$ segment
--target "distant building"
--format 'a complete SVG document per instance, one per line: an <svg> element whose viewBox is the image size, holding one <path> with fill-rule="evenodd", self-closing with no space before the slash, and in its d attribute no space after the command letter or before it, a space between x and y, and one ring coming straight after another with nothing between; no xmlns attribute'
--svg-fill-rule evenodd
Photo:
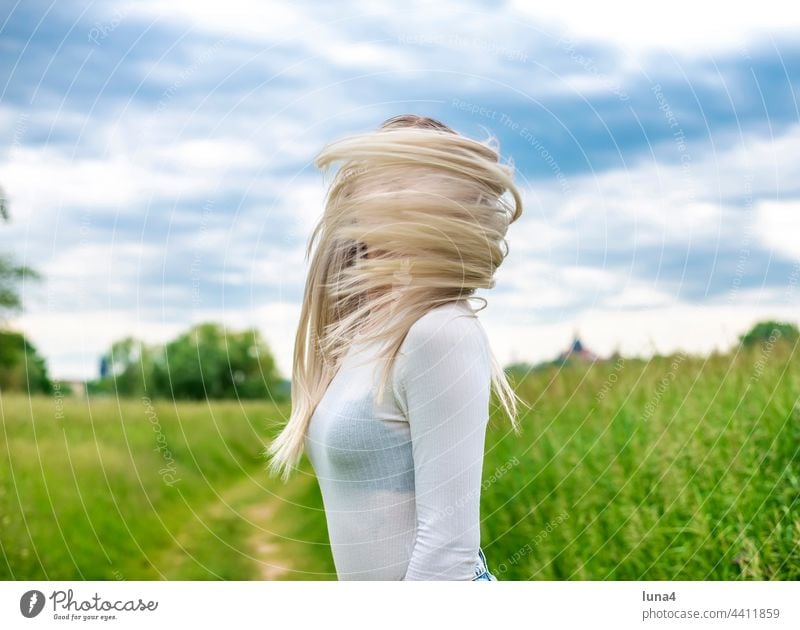
<svg viewBox="0 0 800 630"><path fill-rule="evenodd" d="M587 348L582 342L576 332L572 342L569 348L558 355L554 363L562 364L568 361L593 362L600 360L599 356Z"/></svg>
<svg viewBox="0 0 800 630"><path fill-rule="evenodd" d="M577 362L590 363L606 361L607 359L600 357L584 345L576 332L572 341L568 349L562 352L553 360L547 360L534 364L519 361L511 363L504 368L507 374L512 375L516 378L521 379L525 378L529 374L555 366L559 366L569 362ZM620 355L615 351L613 356L616 358Z"/></svg>

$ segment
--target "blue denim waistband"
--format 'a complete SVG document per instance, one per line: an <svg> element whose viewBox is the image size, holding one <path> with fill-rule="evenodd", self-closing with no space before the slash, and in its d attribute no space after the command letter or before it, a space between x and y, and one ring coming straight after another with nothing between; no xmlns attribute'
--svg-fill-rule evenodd
<svg viewBox="0 0 800 630"><path fill-rule="evenodd" d="M479 546L478 554L478 558L476 562L473 581L483 580L492 581L497 581L496 577L490 573L484 552Z"/></svg>

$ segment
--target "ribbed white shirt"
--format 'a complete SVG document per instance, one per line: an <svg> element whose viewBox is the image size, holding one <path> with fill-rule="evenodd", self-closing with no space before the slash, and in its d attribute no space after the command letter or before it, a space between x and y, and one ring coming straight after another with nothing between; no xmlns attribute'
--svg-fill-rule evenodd
<svg viewBox="0 0 800 630"><path fill-rule="evenodd" d="M490 353L485 331L466 300L436 306L411 325L391 372L391 387L386 389L380 405L375 400L382 365L377 362L377 345L354 342L310 420L304 444L320 485L335 566L339 580L473 580L480 542L480 497L482 468L490 395Z"/></svg>

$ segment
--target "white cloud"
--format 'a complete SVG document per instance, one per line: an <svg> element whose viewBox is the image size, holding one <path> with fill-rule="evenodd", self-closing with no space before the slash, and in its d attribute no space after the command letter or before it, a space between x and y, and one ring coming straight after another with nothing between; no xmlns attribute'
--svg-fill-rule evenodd
<svg viewBox="0 0 800 630"><path fill-rule="evenodd" d="M109 349L112 343L124 337L133 336L154 343L164 342L174 337L186 327L184 323L148 321L139 321L133 310L124 317L99 309L87 309L79 311L62 310L57 312L38 311L24 314L12 320L11 324L16 329L23 329L40 353L47 357L48 371L51 378L74 379L96 378L99 373L99 357Z"/></svg>
<svg viewBox="0 0 800 630"><path fill-rule="evenodd" d="M751 42L751 37L768 30L773 34L782 33L788 37L800 24L800 15L781 0L766 0L750 7L738 7L736 11L724 2L698 2L690 0L676 0L670 3L656 4L631 0L616 0L600 3L590 3L580 0L564 0L557 2L532 2L528 0L512 0L511 7L539 26L550 25L553 33L567 38L596 40L627 50L632 54L655 49L664 49L690 53L695 57L707 52L726 50L744 50Z"/></svg>
<svg viewBox="0 0 800 630"><path fill-rule="evenodd" d="M532 324L527 322L511 323L504 318L504 306L490 297L486 311L480 315L499 361L504 364L514 361L537 362L551 360L568 347L576 331L586 346L601 356L608 356L618 349L623 355L649 357L656 353L663 354L678 351L701 354L713 351L728 351L736 342L738 337L758 321L770 319L798 322L797 306L774 306L754 304L735 308L723 304L712 306L681 304L661 305L650 308L633 310L609 308L595 308L559 322Z"/></svg>
<svg viewBox="0 0 800 630"><path fill-rule="evenodd" d="M308 52L304 55L299 55L297 61L304 57L325 59L325 63L343 68L375 67L383 69L392 68L399 70L409 67L410 59L402 49L391 42L387 45L381 42L369 42L355 43L347 37L345 18L359 18L369 13L360 3L338 4L326 15L327 8L323 5L296 3L266 3L255 0L228 0L222 10L219 3L208 0L174 0L168 3L147 0L135 4L132 14L170 20L183 25L190 24L195 28L220 34L226 34L244 41L268 42L274 45L283 43L301 47Z"/></svg>
<svg viewBox="0 0 800 630"><path fill-rule="evenodd" d="M265 167L264 156L257 146L247 138L225 139L198 138L185 140L176 144L171 144L152 147L139 156L139 161L153 164L163 169L195 172L201 175L225 172L229 170L240 169L252 170Z"/></svg>
<svg viewBox="0 0 800 630"><path fill-rule="evenodd" d="M1 168L5 176L7 192L13 201L16 213L20 218L26 215L53 215L63 204L90 208L113 207L135 201L144 181L150 180L145 173L136 170L126 157L118 156L107 159L86 158L73 160L61 152L47 147L40 149L24 146L12 148Z"/></svg>
<svg viewBox="0 0 800 630"><path fill-rule="evenodd" d="M758 237L771 249L795 261L800 261L800 202L793 199L786 201L761 201L756 205L757 227Z"/></svg>
<svg viewBox="0 0 800 630"><path fill-rule="evenodd" d="M513 248L541 255L561 248L574 253L586 248L601 252L625 250L633 255L637 250L670 245L737 245L751 234L766 247L795 258L800 246L799 206L794 201L753 202L759 196L781 194L793 201L800 180L800 125L795 125L773 140L754 133L738 138L719 138L719 144L726 147L715 152L694 155L688 168L682 164L644 159L627 167L569 176L569 192L562 191L557 182L536 182L524 190L526 209L522 219L509 230L509 242ZM670 142L653 147L659 156L670 150Z"/></svg>
<svg viewBox="0 0 800 630"><path fill-rule="evenodd" d="M239 193L249 187L270 191L280 180L270 174L273 163L255 143L245 138L196 139L189 138L176 142L143 146L135 154L113 149L107 156L90 157L84 156L71 157L63 149L53 146L38 149L26 146L14 146L0 165L6 191L12 201L17 220L50 220L61 208L76 207L103 213L121 214L142 213L154 202L213 195L227 191ZM262 168L267 174L254 177Z"/></svg>

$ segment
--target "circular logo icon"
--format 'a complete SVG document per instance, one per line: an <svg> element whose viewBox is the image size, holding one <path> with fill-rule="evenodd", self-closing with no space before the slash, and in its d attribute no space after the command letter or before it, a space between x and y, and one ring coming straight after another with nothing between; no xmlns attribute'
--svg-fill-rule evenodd
<svg viewBox="0 0 800 630"><path fill-rule="evenodd" d="M23 616L27 618L31 618L35 617L43 610L45 602L44 594L40 591L36 590L30 590L22 595L20 602L20 610Z"/></svg>

